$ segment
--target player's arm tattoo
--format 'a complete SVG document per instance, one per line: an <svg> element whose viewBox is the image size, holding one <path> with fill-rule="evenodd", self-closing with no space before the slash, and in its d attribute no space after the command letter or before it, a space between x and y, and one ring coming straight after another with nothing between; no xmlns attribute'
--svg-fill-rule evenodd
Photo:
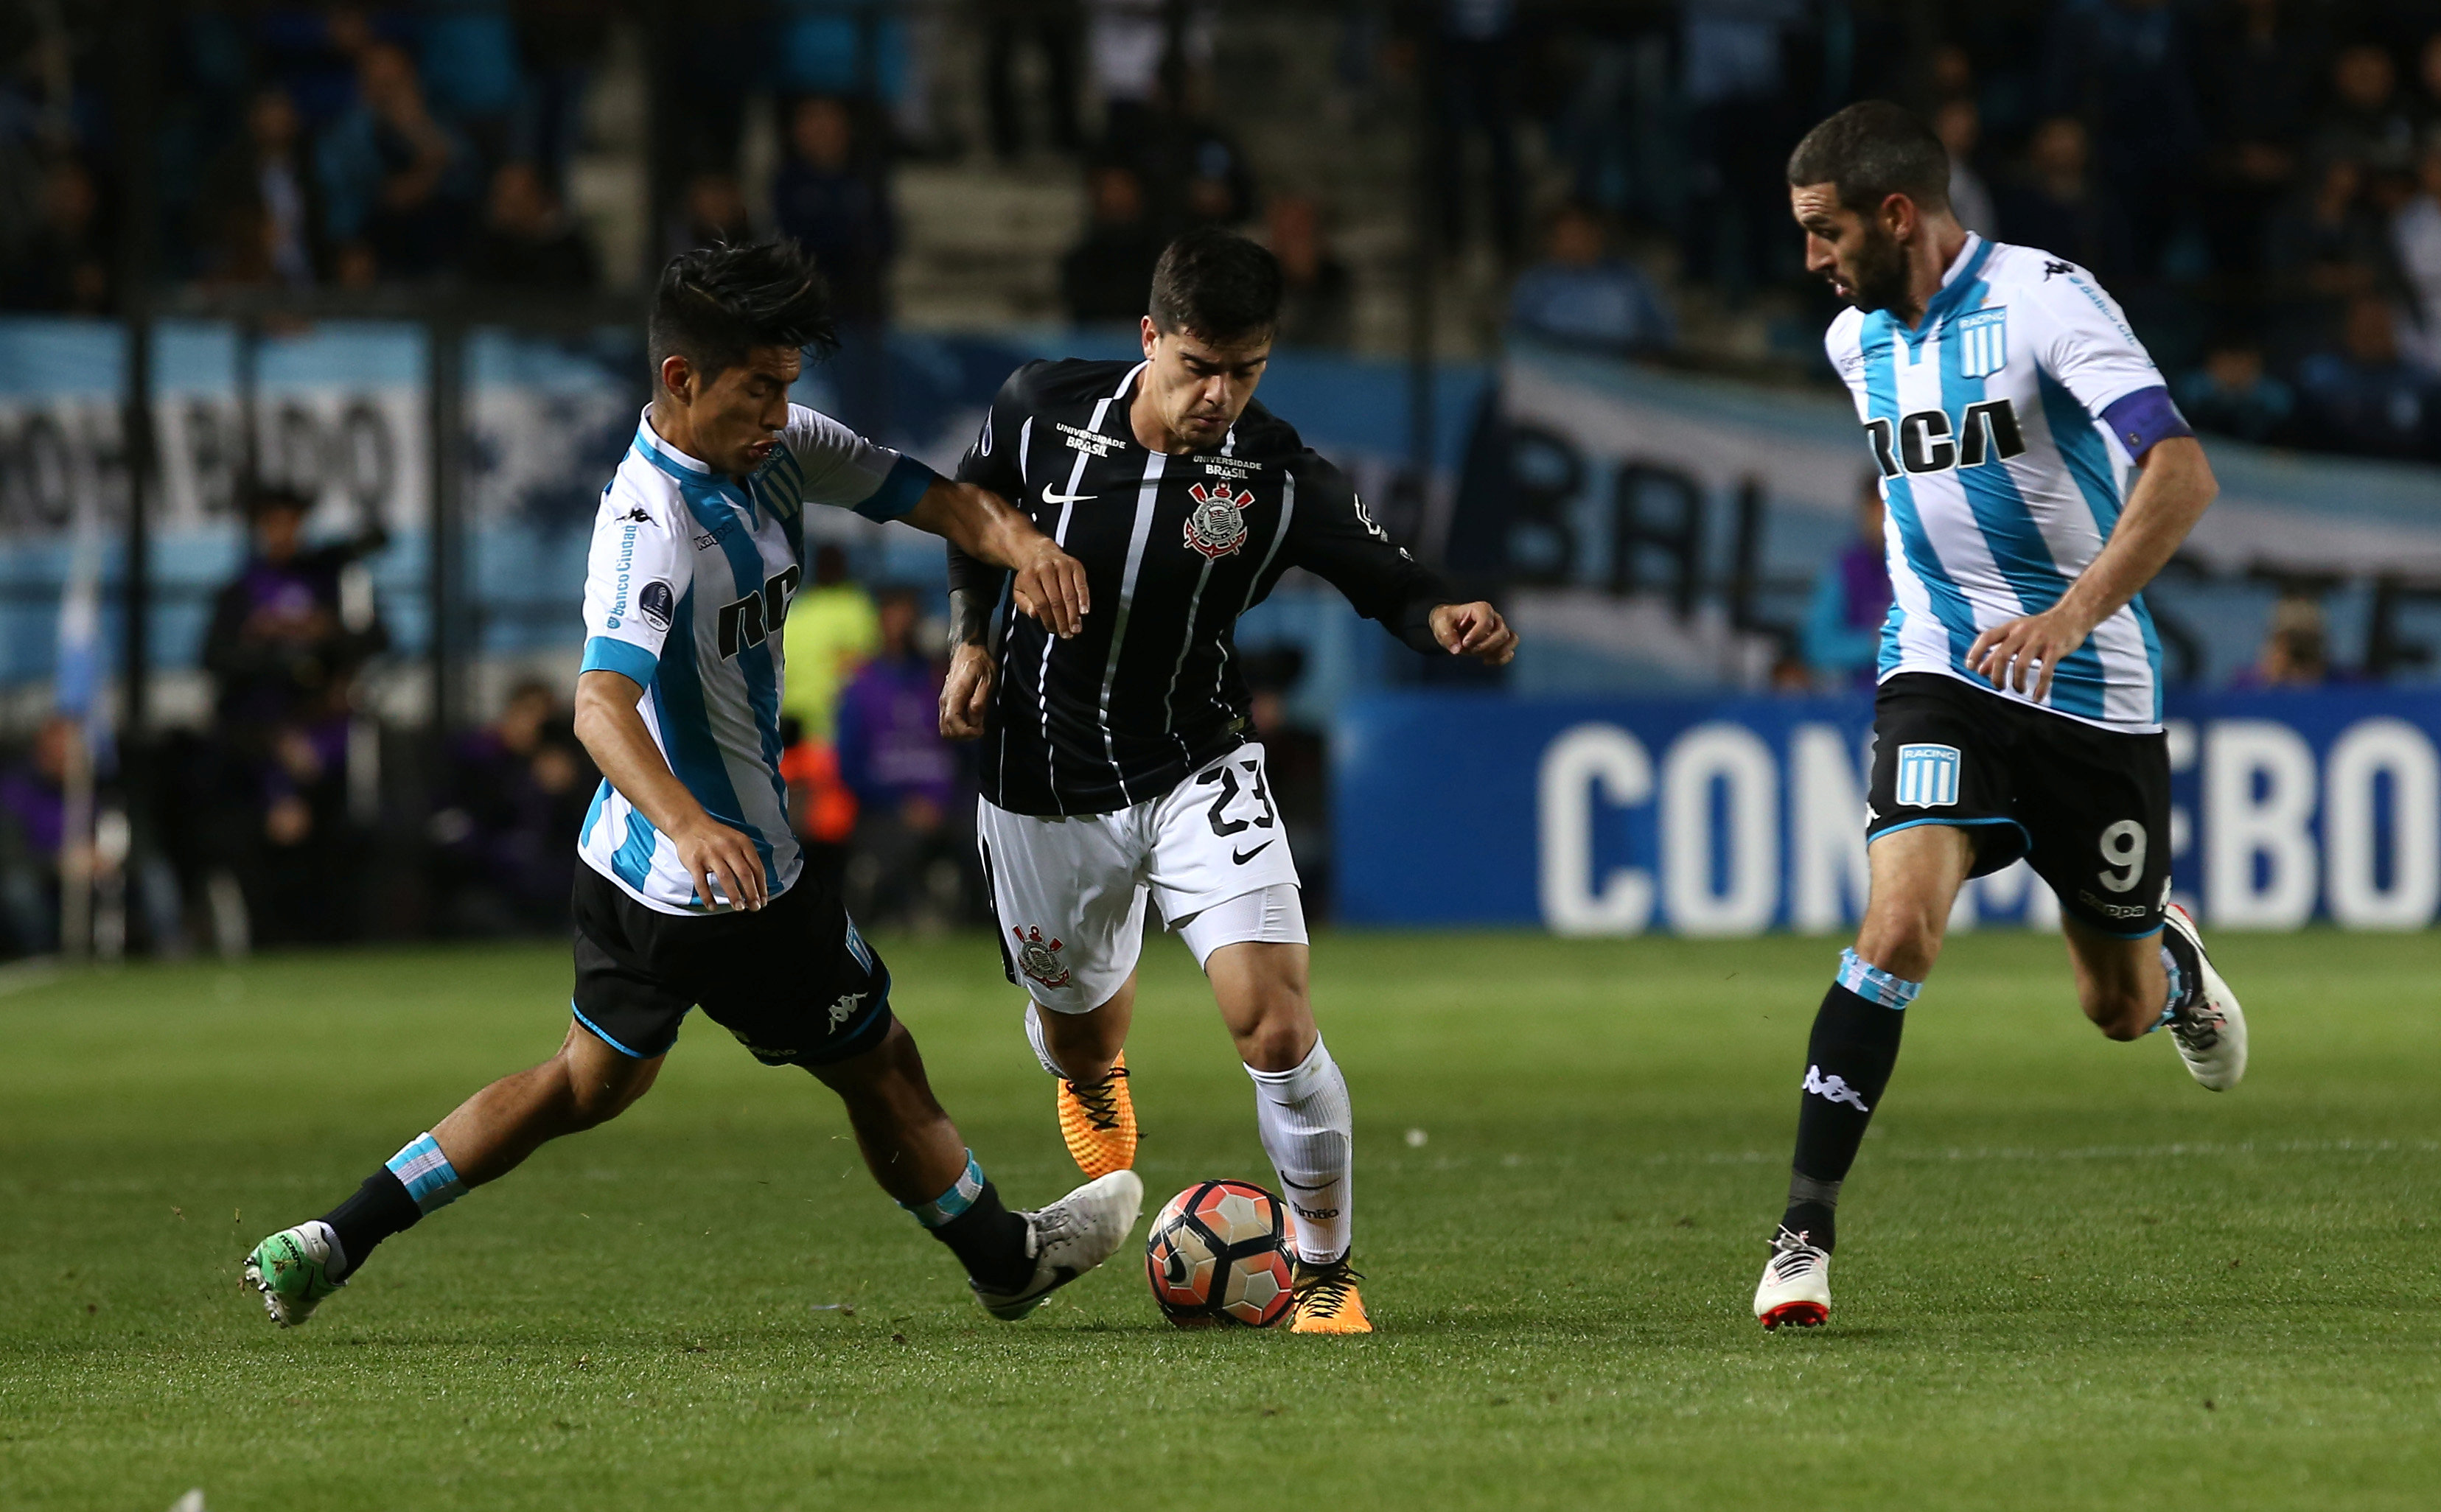
<svg viewBox="0 0 2441 1512"><path fill-rule="evenodd" d="M948 549L948 578L949 615L949 648L987 644L993 616L1006 581L1007 570L983 562L952 544Z"/></svg>

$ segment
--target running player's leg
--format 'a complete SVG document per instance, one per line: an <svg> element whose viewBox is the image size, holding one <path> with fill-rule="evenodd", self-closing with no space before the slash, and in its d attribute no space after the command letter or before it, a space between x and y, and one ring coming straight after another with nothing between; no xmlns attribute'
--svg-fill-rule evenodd
<svg viewBox="0 0 2441 1512"><path fill-rule="evenodd" d="M1058 1080L1054 1102L1064 1143L1082 1171L1096 1178L1133 1166L1138 1130L1123 1053L1134 1003L1134 970L1141 949L1146 900L1144 834L1149 803L1106 815L1050 819L1013 814L979 799L976 830L1007 978L1028 991L1025 1023L1028 1038L1045 1071Z"/></svg>
<svg viewBox="0 0 2441 1512"><path fill-rule="evenodd" d="M2007 864L2023 853L2024 833L2012 809L2014 753L2008 729L1991 716L1996 697L1937 674L1903 674L1886 680L1876 693L1874 755L1868 804L1869 892L1863 924L1817 1012L1800 1086L1798 1135L1787 1203L1754 1305L1764 1325L1817 1323L1828 1315L1828 1259L1835 1244L1835 1210L1842 1187L1895 1064L1908 1005L1915 999L1938 957L1951 907L1965 879Z"/></svg>
<svg viewBox="0 0 2441 1512"><path fill-rule="evenodd" d="M403 1148L326 1215L267 1237L249 1254L243 1270L282 1327L302 1323L330 1293L360 1269L375 1246L471 1190L507 1174L547 1141L595 1126L624 1110L650 1088L691 1004L655 962L655 940L680 927L715 924L714 920L668 920L628 901L597 873L580 867L572 900L576 920L574 1017L559 1053L544 1063L491 1083Z"/></svg>
<svg viewBox="0 0 2441 1512"><path fill-rule="evenodd" d="M2199 931L2185 910L2168 903L2171 825L2166 736L2103 731L2069 721L2020 714L2040 755L2026 764L2017 810L2033 839L2030 860L2060 899L2063 927L2083 1012L2107 1037L2128 1042L2167 1027L2190 1073L2208 1089L2226 1090L2244 1076L2248 1038L2242 1009L2211 963Z"/></svg>
<svg viewBox="0 0 2441 1512"><path fill-rule="evenodd" d="M742 920L735 938L711 942L686 965L707 1017L729 1031L764 1065L803 1067L841 1098L860 1151L877 1185L960 1260L980 1301L997 1316L1012 1320L1029 1313L1049 1292L1104 1261L1121 1246L1141 1204L1141 1185L1130 1173L1119 1173L1036 1212L1010 1212L932 1092L914 1039L891 1009L891 973L833 896L801 885Z"/></svg>

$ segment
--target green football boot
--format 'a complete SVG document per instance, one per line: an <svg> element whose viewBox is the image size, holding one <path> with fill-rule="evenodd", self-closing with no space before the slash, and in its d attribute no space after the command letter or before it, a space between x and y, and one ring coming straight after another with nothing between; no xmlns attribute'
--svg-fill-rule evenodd
<svg viewBox="0 0 2441 1512"><path fill-rule="evenodd" d="M343 1285L330 1275L335 1254L327 1225L316 1220L280 1232L262 1240L246 1259L243 1269L243 1280L260 1292L269 1316L283 1328L306 1323L319 1304Z"/></svg>

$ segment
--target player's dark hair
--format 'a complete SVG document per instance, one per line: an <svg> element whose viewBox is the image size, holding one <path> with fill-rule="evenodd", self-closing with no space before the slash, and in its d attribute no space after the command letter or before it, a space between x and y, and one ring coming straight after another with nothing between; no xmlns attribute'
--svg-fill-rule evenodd
<svg viewBox="0 0 2441 1512"><path fill-rule="evenodd" d="M805 251L786 240L744 244L719 244L680 254L665 266L655 294L648 323L648 351L656 375L669 355L683 355L706 381L748 360L751 350L768 346L829 351L838 345L827 287Z"/></svg>
<svg viewBox="0 0 2441 1512"><path fill-rule="evenodd" d="M1250 240L1216 227L1189 231L1170 243L1157 263L1151 285L1148 313L1156 327L1168 333L1189 333L1216 343L1229 344L1268 334L1277 327L1284 283L1278 261L1272 252Z"/></svg>
<svg viewBox="0 0 2441 1512"><path fill-rule="evenodd" d="M1924 120L1906 108L1885 100L1868 100L1850 105L1817 125L1798 145L1788 160L1787 178L1792 187L1834 183L1841 205L1858 212L1872 212L1890 193L1905 193L1923 209L1947 208L1950 156L1939 137Z"/></svg>

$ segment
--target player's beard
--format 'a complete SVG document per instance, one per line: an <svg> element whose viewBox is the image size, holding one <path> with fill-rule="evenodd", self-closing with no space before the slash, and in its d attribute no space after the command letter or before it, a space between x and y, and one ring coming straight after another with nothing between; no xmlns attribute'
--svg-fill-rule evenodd
<svg viewBox="0 0 2441 1512"><path fill-rule="evenodd" d="M1869 226L1851 270L1849 300L1859 310L1869 314L1893 307L1905 298L1908 281L1908 265L1905 250L1896 238L1875 227Z"/></svg>

